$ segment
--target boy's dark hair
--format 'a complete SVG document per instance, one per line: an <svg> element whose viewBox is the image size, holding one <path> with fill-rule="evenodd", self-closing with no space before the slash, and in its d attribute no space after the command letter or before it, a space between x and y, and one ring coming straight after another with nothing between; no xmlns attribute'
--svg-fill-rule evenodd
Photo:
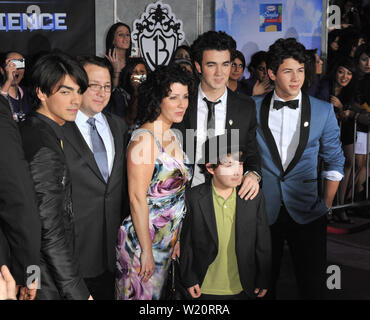
<svg viewBox="0 0 370 320"><path fill-rule="evenodd" d="M239 139L237 131L231 130L224 130L227 132L225 134L212 137L207 139L204 143L202 147L202 157L198 164L201 173L204 174L206 181L209 181L213 176L208 172L207 167L208 163L214 170L221 164L221 160L226 156L233 155L238 153L238 160L244 163L246 155L245 150L245 146L238 144Z"/></svg>
<svg viewBox="0 0 370 320"><path fill-rule="evenodd" d="M41 56L36 62L31 70L30 83L30 94L33 108L38 110L41 102L37 96L37 87L48 96L52 95L56 86L64 77L68 75L75 80L75 81L80 88L81 94L86 91L88 84L88 77L85 71L78 61L66 54L58 51Z"/></svg>
<svg viewBox="0 0 370 320"><path fill-rule="evenodd" d="M306 63L306 58L305 54L306 50L305 47L294 38L289 38L285 39L281 38L269 47L267 54L267 58L266 63L267 69L271 69L276 76L279 67L284 61L285 59L292 58L300 63Z"/></svg>
<svg viewBox="0 0 370 320"><path fill-rule="evenodd" d="M148 74L146 80L139 85L138 90L138 106L136 122L142 124L148 121L152 122L157 119L161 112L161 108L160 105L163 99L169 95L170 87L173 83L180 83L188 87L189 97L189 104L194 94L193 89L193 80L189 74L183 71L179 65L173 63L167 66L160 66L153 72Z"/></svg>
<svg viewBox="0 0 370 320"><path fill-rule="evenodd" d="M191 47L192 59L200 64L198 65L202 65L203 52L206 50L214 50L221 51L228 50L230 53L230 59L236 49L236 43L234 39L229 35L222 31L209 31L200 35L193 43Z"/></svg>
<svg viewBox="0 0 370 320"><path fill-rule="evenodd" d="M356 65L358 65L360 60L360 56L364 53L368 55L370 58L370 44L368 43L364 43L366 44L363 44L357 48L355 54L354 58Z"/></svg>

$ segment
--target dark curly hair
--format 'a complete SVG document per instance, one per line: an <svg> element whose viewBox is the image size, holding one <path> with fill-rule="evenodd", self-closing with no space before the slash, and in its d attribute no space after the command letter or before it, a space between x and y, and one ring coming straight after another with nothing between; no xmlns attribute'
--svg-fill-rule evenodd
<svg viewBox="0 0 370 320"><path fill-rule="evenodd" d="M155 121L161 113L161 109L160 105L163 99L169 95L170 87L173 83L180 83L187 86L189 91L189 105L194 93L193 81L188 72L182 70L180 66L174 63L167 66L160 66L153 72L148 74L147 80L140 84L138 90L138 106L137 117L135 122L141 125L148 121L151 122Z"/></svg>
<svg viewBox="0 0 370 320"><path fill-rule="evenodd" d="M281 38L271 45L267 53L267 58L266 63L267 69L271 69L275 75L278 70L280 65L284 62L285 59L292 58L300 63L306 63L306 54L305 56L306 51L305 47L294 38L289 38L285 39Z"/></svg>
<svg viewBox="0 0 370 320"><path fill-rule="evenodd" d="M222 31L209 31L200 35L193 43L191 47L192 56L193 60L197 62L202 65L203 52L206 50L215 50L220 51L229 50L230 54L230 59L236 49L236 43L234 39L229 35Z"/></svg>

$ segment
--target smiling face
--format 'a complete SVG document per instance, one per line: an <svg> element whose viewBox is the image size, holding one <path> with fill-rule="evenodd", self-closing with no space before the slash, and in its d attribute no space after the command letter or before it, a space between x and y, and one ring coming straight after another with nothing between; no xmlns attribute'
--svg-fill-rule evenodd
<svg viewBox="0 0 370 320"><path fill-rule="evenodd" d="M48 96L44 93L37 89L37 95L41 102L39 109L37 109L38 112L48 117L59 124L59 125L63 125L66 121L74 121L76 117L77 113L82 101L82 97L80 88L73 78L68 75L66 75L53 89L51 94Z"/></svg>
<svg viewBox="0 0 370 320"><path fill-rule="evenodd" d="M296 60L292 58L286 58L283 62L279 67L275 75L272 70L268 68L268 74L270 78L274 81L276 94L281 98L285 100L290 100L294 98L298 95L303 84L305 79L305 74L304 63L300 63Z"/></svg>
<svg viewBox="0 0 370 320"><path fill-rule="evenodd" d="M20 83L24 76L24 73L25 69L23 68L21 69L16 69L15 74L15 83L12 83L12 85L17 85ZM12 53L9 53L5 61L5 64L7 64L12 60L24 59L24 58L21 54L14 52L10 52Z"/></svg>
<svg viewBox="0 0 370 320"><path fill-rule="evenodd" d="M348 85L350 82L352 78L352 72L346 68L342 66L339 66L336 72L336 82L340 87L344 87Z"/></svg>
<svg viewBox="0 0 370 320"><path fill-rule="evenodd" d="M107 88L111 86L111 79L110 74L108 69L103 67L92 64L86 64L84 68L88 76L89 86L83 95L83 99L81 107L81 111L88 116L91 117L100 112L105 108L109 101L111 95L111 91L106 92L102 87L95 91L93 87L90 87L91 84L96 84Z"/></svg>
<svg viewBox="0 0 370 320"><path fill-rule="evenodd" d="M220 97L224 93L229 77L231 71L230 50L217 51L219 50L206 50L203 52L202 65L197 62L194 63L199 73L201 73L201 87L204 93L208 96L215 95L213 96Z"/></svg>
<svg viewBox="0 0 370 320"><path fill-rule="evenodd" d="M126 49L126 50L130 47L131 39L130 33L128 28L124 26L121 26L116 29L113 41L113 46L119 49Z"/></svg>
<svg viewBox="0 0 370 320"><path fill-rule="evenodd" d="M230 79L237 81L238 80L242 77L244 69L244 66L242 62L239 58L235 58L232 62L231 67Z"/></svg>
<svg viewBox="0 0 370 320"><path fill-rule="evenodd" d="M184 115L189 103L189 99L188 88L187 86L180 83L174 83L170 85L170 90L168 96L163 99L160 106L161 108L161 112L157 119L165 122L166 124L179 123L183 120Z"/></svg>
<svg viewBox="0 0 370 320"><path fill-rule="evenodd" d="M365 52L363 53L362 53L359 59L359 68L361 73L368 74L370 73L370 58Z"/></svg>

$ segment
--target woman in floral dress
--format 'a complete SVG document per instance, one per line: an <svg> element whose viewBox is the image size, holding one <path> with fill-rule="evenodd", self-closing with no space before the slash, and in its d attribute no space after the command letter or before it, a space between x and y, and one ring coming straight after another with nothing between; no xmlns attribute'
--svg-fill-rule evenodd
<svg viewBox="0 0 370 320"><path fill-rule="evenodd" d="M160 298L163 285L165 281L171 255L179 254L178 247L175 243L185 210L185 188L191 177L190 165L185 164L185 158L179 139L171 129L172 124L181 122L189 103L189 90L192 86L190 77L177 66L169 66L155 70L139 88L138 117L143 124L140 128L133 132L128 148L127 157L128 186L130 201L130 215L123 222L118 234L117 257L116 294L117 300L156 300Z"/></svg>

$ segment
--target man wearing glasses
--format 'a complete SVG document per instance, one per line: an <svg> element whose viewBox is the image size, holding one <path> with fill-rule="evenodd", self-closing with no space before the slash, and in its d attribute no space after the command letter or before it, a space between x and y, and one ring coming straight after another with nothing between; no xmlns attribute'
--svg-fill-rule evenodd
<svg viewBox="0 0 370 320"><path fill-rule="evenodd" d="M117 239L118 229L123 218L123 200L128 198L124 196L124 158L125 150L124 135L127 128L123 120L113 115L102 112L109 102L112 86L110 65L107 60L97 57L80 57L80 62L88 75L89 85L83 96L81 107L74 122L68 123L65 127L65 152L73 186L72 190L73 206L75 215L76 247L82 274L93 298L99 300L105 300L114 299L115 246Z"/></svg>

